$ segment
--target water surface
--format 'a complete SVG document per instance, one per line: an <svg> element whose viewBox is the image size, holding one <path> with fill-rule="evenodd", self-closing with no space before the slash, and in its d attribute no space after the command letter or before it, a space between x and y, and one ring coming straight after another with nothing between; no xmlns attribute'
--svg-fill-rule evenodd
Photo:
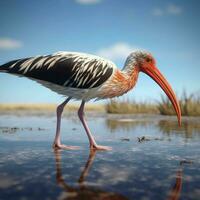
<svg viewBox="0 0 200 200"><path fill-rule="evenodd" d="M139 200L158 199L166 199L170 200L175 199L199 199L200 195L200 127L199 118L185 118L181 128L178 127L175 117L144 116L96 115L90 115L87 117L90 128L99 144L111 146L114 150L106 152L90 152L88 146L88 141L85 133L77 117L72 115L64 117L62 122L62 141L66 144L80 146L80 150L72 151L54 151L51 147L55 131L55 117L32 116L18 116L4 115L0 117L0 200L19 199L49 199L107 199L112 200L135 199Z"/></svg>

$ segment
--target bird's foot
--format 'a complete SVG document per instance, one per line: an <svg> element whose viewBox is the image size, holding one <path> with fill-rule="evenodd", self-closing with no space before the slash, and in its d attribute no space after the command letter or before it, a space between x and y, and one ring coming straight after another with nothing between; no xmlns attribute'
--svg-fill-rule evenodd
<svg viewBox="0 0 200 200"><path fill-rule="evenodd" d="M112 147L99 145L90 145L90 149L93 150L102 150L102 151L106 150L110 151L108 150L112 150Z"/></svg>
<svg viewBox="0 0 200 200"><path fill-rule="evenodd" d="M58 144L54 143L52 147L55 149L59 149L70 150L77 150L81 148L78 146L71 146L60 144Z"/></svg>

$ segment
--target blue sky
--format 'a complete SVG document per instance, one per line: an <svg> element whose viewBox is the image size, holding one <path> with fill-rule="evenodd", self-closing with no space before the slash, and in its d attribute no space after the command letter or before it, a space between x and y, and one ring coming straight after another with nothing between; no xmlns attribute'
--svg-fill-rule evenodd
<svg viewBox="0 0 200 200"><path fill-rule="evenodd" d="M41 1L37 0L33 1L21 0L0 0L0 65L13 59L45 54L49 54L58 51L77 51L95 54L108 58L115 62L120 69L122 67L126 58L131 51L135 49L145 49L152 52L157 61L157 65L177 93L180 94L184 88L190 93L200 91L200 38L200 25L199 21L200 17L200 1L196 0L174 0L170 1L148 0L73 0L45 0ZM21 78L7 74L0 73L0 103L56 103L61 102L63 98L47 89L32 81L25 78ZM137 100L148 101L153 101L160 98L161 90L150 78L141 73L136 87L126 96Z"/></svg>

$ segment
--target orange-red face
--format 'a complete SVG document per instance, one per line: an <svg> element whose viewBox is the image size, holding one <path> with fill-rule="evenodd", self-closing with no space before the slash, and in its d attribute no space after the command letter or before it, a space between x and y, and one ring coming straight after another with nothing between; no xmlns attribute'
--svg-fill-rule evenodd
<svg viewBox="0 0 200 200"><path fill-rule="evenodd" d="M143 69L156 66L156 63L154 58L149 54L148 54L143 57L144 58L139 59L139 62L140 68L144 68Z"/></svg>
<svg viewBox="0 0 200 200"><path fill-rule="evenodd" d="M139 70L143 72L149 76L161 87L168 97L173 105L176 112L179 124L180 126L181 124L181 112L179 104L175 94L172 89L169 83L158 69L156 66L155 59L149 54L142 54L144 55L137 59Z"/></svg>

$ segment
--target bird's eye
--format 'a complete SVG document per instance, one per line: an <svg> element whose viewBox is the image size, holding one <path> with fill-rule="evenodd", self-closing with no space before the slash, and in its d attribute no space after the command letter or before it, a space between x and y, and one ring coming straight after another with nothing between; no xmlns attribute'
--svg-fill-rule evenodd
<svg viewBox="0 0 200 200"><path fill-rule="evenodd" d="M151 59L147 57L146 60L146 62L151 62Z"/></svg>

